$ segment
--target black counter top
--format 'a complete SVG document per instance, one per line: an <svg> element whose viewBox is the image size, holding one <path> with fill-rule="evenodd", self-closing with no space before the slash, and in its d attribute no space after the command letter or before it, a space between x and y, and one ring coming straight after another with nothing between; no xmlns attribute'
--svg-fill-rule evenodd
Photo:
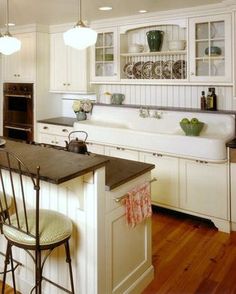
<svg viewBox="0 0 236 294"><path fill-rule="evenodd" d="M40 120L38 120L39 123L43 123L50 124L66 126L73 127L74 122L78 121L77 120L76 118L66 117L54 117L56 118L51 118Z"/></svg>
<svg viewBox="0 0 236 294"><path fill-rule="evenodd" d="M40 166L40 179L56 184L59 184L97 169L103 166L106 166L106 190L111 190L153 169L155 166L151 164L144 163L128 160L105 156L96 154L84 155L74 153L47 147L43 147L38 145L34 145L8 140L7 139L5 146L2 147L16 154L27 166L32 174L35 174L37 166Z"/></svg>
<svg viewBox="0 0 236 294"><path fill-rule="evenodd" d="M234 138L234 139L226 143L226 147L228 147L234 149L236 148L236 138Z"/></svg>
<svg viewBox="0 0 236 294"><path fill-rule="evenodd" d="M94 103L95 106L101 106L125 108L145 108L143 109L147 108L155 110L171 111L182 112L191 112L200 113L219 114L227 114L236 115L236 111L234 110L218 110L214 111L210 110L202 110L199 108L194 108L176 107L161 106L151 105L143 105L125 104L118 105L116 104L98 103Z"/></svg>

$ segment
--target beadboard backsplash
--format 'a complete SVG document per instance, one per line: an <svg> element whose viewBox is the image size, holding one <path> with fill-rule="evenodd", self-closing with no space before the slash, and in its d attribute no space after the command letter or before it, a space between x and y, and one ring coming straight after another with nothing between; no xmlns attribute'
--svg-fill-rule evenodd
<svg viewBox="0 0 236 294"><path fill-rule="evenodd" d="M182 107L193 108L200 108L200 102L201 92L205 91L206 96L208 91L208 86L199 86L173 85L112 85L99 85L97 91L97 101L103 103L109 103L109 96L103 94L106 92L115 93L121 93L125 95L125 100L123 104L145 105L156 106ZM233 87L229 86L213 86L211 87L215 87L217 96L217 108L220 110L236 110L236 102L233 96Z"/></svg>

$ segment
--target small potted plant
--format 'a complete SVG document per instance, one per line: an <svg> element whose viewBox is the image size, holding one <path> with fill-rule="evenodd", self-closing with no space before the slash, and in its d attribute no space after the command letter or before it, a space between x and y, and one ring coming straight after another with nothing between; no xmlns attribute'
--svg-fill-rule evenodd
<svg viewBox="0 0 236 294"><path fill-rule="evenodd" d="M91 112L92 108L92 104L90 100L86 99L87 100L76 100L74 101L72 106L73 110L75 113L78 121L85 120L86 120L87 116L87 113Z"/></svg>

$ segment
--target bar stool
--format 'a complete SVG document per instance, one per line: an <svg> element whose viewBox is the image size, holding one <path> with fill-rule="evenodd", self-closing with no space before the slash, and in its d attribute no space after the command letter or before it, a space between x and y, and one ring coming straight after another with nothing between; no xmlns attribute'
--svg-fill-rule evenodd
<svg viewBox="0 0 236 294"><path fill-rule="evenodd" d="M72 269L69 245L69 240L72 233L72 223L69 218L58 212L39 208L40 197L40 182L39 167L37 167L35 176L33 175L22 161L14 154L4 149L0 149L0 186L5 199L6 191L10 189L15 213L11 216L6 209L6 218L2 218L2 230L4 235L7 240L7 246L3 279L2 294L5 292L6 277L8 264L11 263L12 278L14 293L16 294L16 286L13 265L12 247L14 246L25 250L32 258L35 264L35 284L30 293L34 290L36 294L42 294L42 280L48 281L55 286L68 293L74 294L74 289ZM61 245L65 245L66 261L69 266L71 291L43 277L43 267L47 258L54 249ZM30 179L30 183L35 191L34 193L35 199L35 208L30 207L26 201L25 193L24 176L26 176ZM41 252L48 249L48 253L42 261L41 259ZM35 251L33 255L29 250ZM28 192L29 187L26 187Z"/></svg>

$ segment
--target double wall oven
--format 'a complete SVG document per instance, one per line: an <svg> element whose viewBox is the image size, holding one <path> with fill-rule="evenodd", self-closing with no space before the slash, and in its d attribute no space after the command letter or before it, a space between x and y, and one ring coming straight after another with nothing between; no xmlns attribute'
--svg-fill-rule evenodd
<svg viewBox="0 0 236 294"><path fill-rule="evenodd" d="M17 139L27 141L29 142L33 140L33 88L33 84L29 83L5 83L3 89L4 93L3 94L4 101L3 106L3 133L4 137Z"/></svg>

